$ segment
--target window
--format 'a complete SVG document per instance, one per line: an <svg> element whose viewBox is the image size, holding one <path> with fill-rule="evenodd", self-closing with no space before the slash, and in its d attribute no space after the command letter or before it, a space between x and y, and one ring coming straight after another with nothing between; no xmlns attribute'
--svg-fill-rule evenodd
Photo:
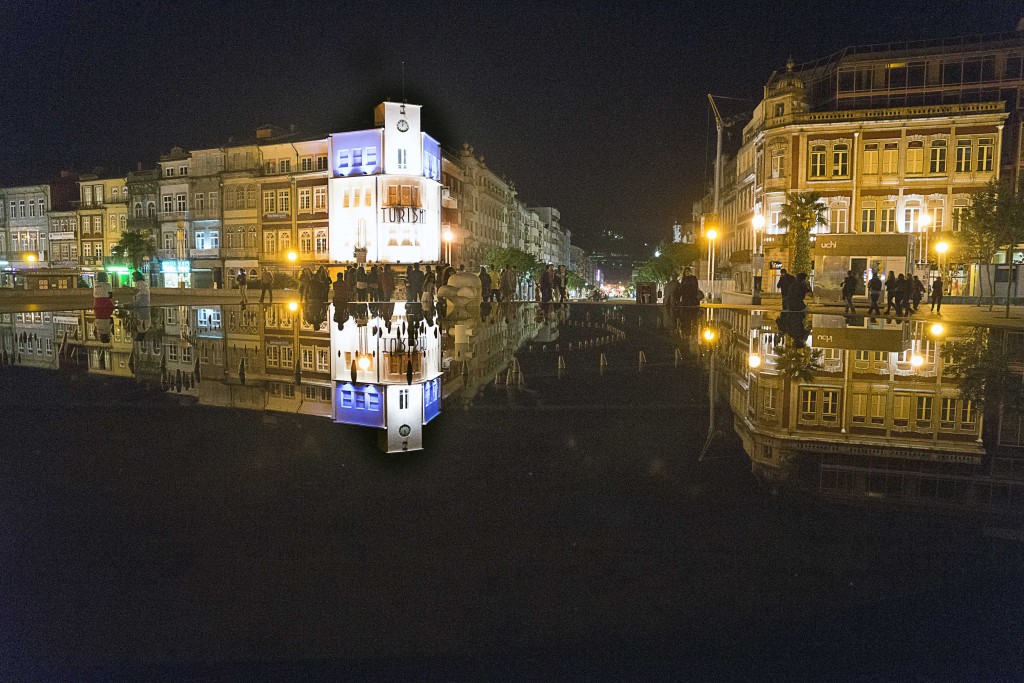
<svg viewBox="0 0 1024 683"><path fill-rule="evenodd" d="M84 242L82 246L82 251L83 257L88 258L86 259L91 259L92 255L92 242Z"/></svg>
<svg viewBox="0 0 1024 683"><path fill-rule="evenodd" d="M281 362L281 347L276 345L267 345L266 362L267 367L278 367Z"/></svg>
<svg viewBox="0 0 1024 683"><path fill-rule="evenodd" d="M954 205L951 210L952 228L955 231L960 231L962 227L964 218L968 207L965 205Z"/></svg>
<svg viewBox="0 0 1024 683"><path fill-rule="evenodd" d="M784 163L785 155L783 150L777 149L772 151L771 155L770 178L782 178L784 175Z"/></svg>
<svg viewBox="0 0 1024 683"><path fill-rule="evenodd" d="M885 207L880 210L879 231L882 233L896 233L896 207Z"/></svg>
<svg viewBox="0 0 1024 683"><path fill-rule="evenodd" d="M246 208L256 209L258 205L257 202L256 186L252 185L248 185L246 191Z"/></svg>
<svg viewBox="0 0 1024 683"><path fill-rule="evenodd" d="M186 166L179 166L178 169L179 175L183 176L188 175L188 167Z"/></svg>
<svg viewBox="0 0 1024 683"><path fill-rule="evenodd" d="M774 106L774 116L778 117L783 116L785 111L785 107L784 103L776 103Z"/></svg>
<svg viewBox="0 0 1024 683"><path fill-rule="evenodd" d="M936 140L931 143L930 150L930 157L929 172L933 174L942 174L946 173L946 142L943 140Z"/></svg>
<svg viewBox="0 0 1024 683"><path fill-rule="evenodd" d="M37 199L37 203L40 216L44 215L45 209L45 199Z"/></svg>
<svg viewBox="0 0 1024 683"><path fill-rule="evenodd" d="M942 207L931 207L928 211L931 216L930 230L934 232L941 232L944 228L944 211Z"/></svg>
<svg viewBox="0 0 1024 683"><path fill-rule="evenodd" d="M318 155L316 158L316 170L328 170L328 159L327 155Z"/></svg>
<svg viewBox="0 0 1024 683"><path fill-rule="evenodd" d="M868 409L868 394L864 393L852 393L852 421L856 423L865 423L867 419Z"/></svg>
<svg viewBox="0 0 1024 683"><path fill-rule="evenodd" d="M147 217L151 218L155 217L156 211L156 206L155 202L150 201L147 205Z"/></svg>
<svg viewBox="0 0 1024 683"><path fill-rule="evenodd" d="M26 217L26 200L19 200L19 215L22 219Z"/></svg>
<svg viewBox="0 0 1024 683"><path fill-rule="evenodd" d="M279 173L291 173L291 161L287 159L279 161Z"/></svg>
<svg viewBox="0 0 1024 683"><path fill-rule="evenodd" d="M894 396L893 411L893 424L897 426L905 426L909 425L910 413L910 406L911 396L903 394L897 394Z"/></svg>
<svg viewBox="0 0 1024 683"><path fill-rule="evenodd" d="M403 170L407 168L407 150L403 149L399 149L397 153L398 160L397 163L398 168Z"/></svg>
<svg viewBox="0 0 1024 683"><path fill-rule="evenodd" d="M956 410L955 409L956 399L949 397L945 397L941 399L940 414L940 426L943 428L953 428L955 425Z"/></svg>
<svg viewBox="0 0 1024 683"><path fill-rule="evenodd" d="M972 149L971 140L958 140L956 149L955 172L962 173L971 171L971 155Z"/></svg>
<svg viewBox="0 0 1024 683"><path fill-rule="evenodd" d="M276 210L276 196L273 190L263 191L263 213L266 214L274 213Z"/></svg>
<svg viewBox="0 0 1024 683"><path fill-rule="evenodd" d="M143 218L143 207L141 202L135 202L133 209L133 218Z"/></svg>
<svg viewBox="0 0 1024 683"><path fill-rule="evenodd" d="M265 174L270 175L275 175L277 171L276 162L274 161L267 161L265 164Z"/></svg>
<svg viewBox="0 0 1024 683"><path fill-rule="evenodd" d="M909 174L921 174L924 172L923 159L923 142L919 141L912 141L908 143L907 156L907 161L906 172Z"/></svg>
<svg viewBox="0 0 1024 683"><path fill-rule="evenodd" d="M181 361L184 363L190 363L193 361L192 352L192 348L189 346L184 346L181 350Z"/></svg>
<svg viewBox="0 0 1024 683"><path fill-rule="evenodd" d="M975 408L972 400L960 400L961 409L960 416L961 426L966 427L969 425L973 426L976 420Z"/></svg>
<svg viewBox="0 0 1024 683"><path fill-rule="evenodd" d="M316 372L330 372L330 349L326 347L316 347Z"/></svg>
<svg viewBox="0 0 1024 683"><path fill-rule="evenodd" d="M401 389L399 392L399 410L409 409L409 389Z"/></svg>
<svg viewBox="0 0 1024 683"><path fill-rule="evenodd" d="M278 211L284 213L290 212L290 190L286 189L278 190L277 196L278 202Z"/></svg>
<svg viewBox="0 0 1024 683"><path fill-rule="evenodd" d="M326 208L327 187L315 187L313 193L313 203L314 209L321 210Z"/></svg>
<svg viewBox="0 0 1024 683"><path fill-rule="evenodd" d="M298 190L299 202L299 211L309 211L311 208L311 188L302 188Z"/></svg>
<svg viewBox="0 0 1024 683"><path fill-rule="evenodd" d="M886 402L886 394L882 393L873 393L870 398L870 419L873 424L883 424L885 420Z"/></svg>
<svg viewBox="0 0 1024 683"><path fill-rule="evenodd" d="M299 230L299 251L304 254L308 254L312 252L312 231L308 229Z"/></svg>
<svg viewBox="0 0 1024 683"><path fill-rule="evenodd" d="M119 189L115 187L115 188L112 189L112 200L113 202L117 202L119 198Z"/></svg>
<svg viewBox="0 0 1024 683"><path fill-rule="evenodd" d="M822 403L821 410L822 419L826 421L835 421L838 417L839 390L822 390Z"/></svg>
<svg viewBox="0 0 1024 683"><path fill-rule="evenodd" d="M272 231L268 231L264 233L264 252L268 254L276 254L276 233Z"/></svg>
<svg viewBox="0 0 1024 683"><path fill-rule="evenodd" d="M302 157L300 160L300 171L313 171L313 157Z"/></svg>
<svg viewBox="0 0 1024 683"><path fill-rule="evenodd" d="M101 185L95 185L94 188L94 198L97 205L102 205L104 201L104 187Z"/></svg>
<svg viewBox="0 0 1024 683"><path fill-rule="evenodd" d="M829 228L831 232L838 233L844 233L848 232L848 209L844 206L831 209L830 215Z"/></svg>
<svg viewBox="0 0 1024 683"><path fill-rule="evenodd" d="M196 193L194 196L194 210L201 211L205 210L205 197L204 193Z"/></svg>
<svg viewBox="0 0 1024 683"><path fill-rule="evenodd" d="M170 232L163 232L163 248L166 250L174 250L175 246L176 238L174 233Z"/></svg>
<svg viewBox="0 0 1024 683"><path fill-rule="evenodd" d="M809 175L810 178L824 178L826 173L825 167L826 165L826 147L823 145L815 145L811 147Z"/></svg>
<svg viewBox="0 0 1024 683"><path fill-rule="evenodd" d="M862 214L860 231L863 233L875 233L875 228L876 212L875 208L870 207L862 208Z"/></svg>
<svg viewBox="0 0 1024 683"><path fill-rule="evenodd" d="M844 177L849 175L849 146L846 144L835 144L833 147L832 171L834 176Z"/></svg>
<svg viewBox="0 0 1024 683"><path fill-rule="evenodd" d="M34 199L28 201L29 215L31 217L36 217L36 204Z"/></svg>
<svg viewBox="0 0 1024 683"><path fill-rule="evenodd" d="M108 231L112 233L116 232L117 228L117 217L112 214L108 216Z"/></svg>
<svg viewBox="0 0 1024 683"><path fill-rule="evenodd" d="M874 175L878 173L878 143L865 144L862 167L862 173L866 175Z"/></svg>
<svg viewBox="0 0 1024 683"><path fill-rule="evenodd" d="M314 351L313 347L303 346L301 349L301 368L304 370L314 370Z"/></svg>
<svg viewBox="0 0 1024 683"><path fill-rule="evenodd" d="M294 350L291 344L286 344L281 347L281 367L291 367L294 363Z"/></svg>
<svg viewBox="0 0 1024 683"><path fill-rule="evenodd" d="M932 404L933 398L930 396L918 396L916 404L916 419L917 425L923 427L930 426L932 417Z"/></svg>
<svg viewBox="0 0 1024 683"><path fill-rule="evenodd" d="M915 207L909 207L905 209L904 222L904 232L921 232L920 217L920 209Z"/></svg>
<svg viewBox="0 0 1024 683"><path fill-rule="evenodd" d="M12 200L9 205L9 218L16 218L16 202Z"/></svg>
<svg viewBox="0 0 1024 683"><path fill-rule="evenodd" d="M895 175L898 171L898 143L885 143L882 152L882 166L881 173L884 175Z"/></svg>
<svg viewBox="0 0 1024 683"><path fill-rule="evenodd" d="M368 147L364 149L364 165L369 166L376 166L378 162L377 161L377 151L375 147Z"/></svg>
<svg viewBox="0 0 1024 683"><path fill-rule="evenodd" d="M978 140L977 167L977 171L992 171L993 167L993 140L990 138L982 138Z"/></svg>
<svg viewBox="0 0 1024 683"><path fill-rule="evenodd" d="M209 203L209 207L211 210L215 210L218 208L219 196L219 192L215 191L210 191L208 197Z"/></svg>
<svg viewBox="0 0 1024 683"><path fill-rule="evenodd" d="M173 167L168 167L166 168L165 169L165 177L172 177L175 175L175 171Z"/></svg>
<svg viewBox="0 0 1024 683"><path fill-rule="evenodd" d="M316 231L315 236L315 252L317 256L323 256L327 254L328 250L328 239L326 230L321 229Z"/></svg>
<svg viewBox="0 0 1024 683"><path fill-rule="evenodd" d="M185 193L180 193L176 195L176 210L179 212L185 212L187 209L187 197Z"/></svg>
<svg viewBox="0 0 1024 683"><path fill-rule="evenodd" d="M817 391L813 389L801 389L800 395L801 419L808 420L814 420L816 416L817 400Z"/></svg>

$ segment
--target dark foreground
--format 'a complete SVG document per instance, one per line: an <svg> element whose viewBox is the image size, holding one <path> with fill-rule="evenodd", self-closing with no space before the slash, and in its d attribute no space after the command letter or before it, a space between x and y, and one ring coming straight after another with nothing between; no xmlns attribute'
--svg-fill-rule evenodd
<svg viewBox="0 0 1024 683"><path fill-rule="evenodd" d="M567 354L568 376L557 379L553 353L522 353L525 390L490 387L468 411L452 407L427 431L427 452L399 458L378 453L372 433L306 418L189 406L122 380L76 379L25 368L0 368L0 413L5 427L0 462L0 677L10 678L254 679L311 678L725 678L1018 679L1024 672L1024 553L1019 545L984 538L979 527L911 513L875 513L765 496L754 487L743 451L726 428L709 462L695 463L707 428L706 386L693 360L674 368L669 340L634 328L626 345L609 351L611 369L599 377L595 351ZM635 349L643 345L650 363L638 373Z"/></svg>

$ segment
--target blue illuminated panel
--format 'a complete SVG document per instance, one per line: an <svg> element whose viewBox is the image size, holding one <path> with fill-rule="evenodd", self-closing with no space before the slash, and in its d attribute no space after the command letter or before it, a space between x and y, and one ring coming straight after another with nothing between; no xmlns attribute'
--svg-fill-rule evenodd
<svg viewBox="0 0 1024 683"><path fill-rule="evenodd" d="M331 166L334 177L345 177L377 174L381 172L383 161L382 131L378 129L365 130L331 134Z"/></svg>
<svg viewBox="0 0 1024 683"><path fill-rule="evenodd" d="M441 378L438 377L425 383L424 384L424 424L426 424L439 415L440 410L441 388Z"/></svg>
<svg viewBox="0 0 1024 683"><path fill-rule="evenodd" d="M335 388L335 404L334 421L339 423L381 428L385 427L385 418L383 394L377 386L347 382L339 382Z"/></svg>
<svg viewBox="0 0 1024 683"><path fill-rule="evenodd" d="M422 176L440 182L441 180L441 151L439 142L427 134L423 132L423 163Z"/></svg>

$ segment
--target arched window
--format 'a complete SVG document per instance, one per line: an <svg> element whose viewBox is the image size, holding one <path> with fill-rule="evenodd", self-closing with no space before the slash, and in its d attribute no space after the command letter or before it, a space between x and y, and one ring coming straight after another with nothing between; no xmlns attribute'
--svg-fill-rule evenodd
<svg viewBox="0 0 1024 683"><path fill-rule="evenodd" d="M133 215L136 218L143 218L143 207L141 202L137 202L134 204Z"/></svg>
<svg viewBox="0 0 1024 683"><path fill-rule="evenodd" d="M124 232L126 230L127 222L127 216L125 215L121 215L119 219L120 227L121 232Z"/></svg>
<svg viewBox="0 0 1024 683"><path fill-rule="evenodd" d="M150 201L147 206L147 217L155 217L155 202Z"/></svg>

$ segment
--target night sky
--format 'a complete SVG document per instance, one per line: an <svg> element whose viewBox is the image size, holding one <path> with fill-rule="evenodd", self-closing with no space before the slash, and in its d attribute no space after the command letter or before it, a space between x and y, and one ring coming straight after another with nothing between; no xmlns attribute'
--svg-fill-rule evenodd
<svg viewBox="0 0 1024 683"><path fill-rule="evenodd" d="M1024 2L990 0L914 2L617 2L351 2L205 3L152 1L148 2L0 2L1 185L45 181L61 168L125 173L141 160L147 168L173 145L203 148L250 136L259 123L294 124L303 132L324 132L372 126L372 106L384 98L402 99L401 61L406 62L406 99L424 105L426 128L452 150L469 141L495 171L513 181L528 204L558 206L575 242L587 247L602 229L619 230L637 247L668 235L674 218L685 221L705 181L710 130L706 92L756 100L768 76L792 54L797 63L825 56L846 45L1013 30L1024 13ZM755 102L731 101L723 114L753 108Z"/></svg>

